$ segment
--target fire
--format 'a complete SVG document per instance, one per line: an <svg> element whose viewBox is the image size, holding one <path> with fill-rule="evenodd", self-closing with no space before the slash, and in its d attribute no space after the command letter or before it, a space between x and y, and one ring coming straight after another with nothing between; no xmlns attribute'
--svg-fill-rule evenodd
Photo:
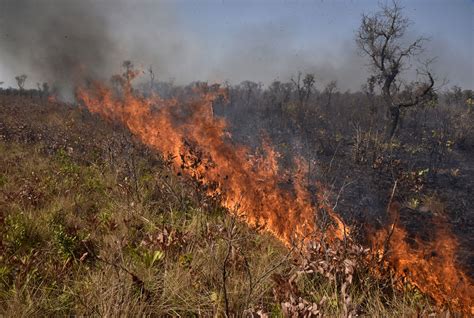
<svg viewBox="0 0 474 318"><path fill-rule="evenodd" d="M267 142L263 144L263 155L255 156L248 147L233 144L224 119L213 117L212 106L216 99L225 97L225 91L215 86L205 87L184 102L173 99L163 99L158 96L144 98L132 93L132 89L125 84L122 94L118 94L108 87L100 83L94 83L91 87L78 89L76 98L91 111L112 120L121 122L147 145L173 157L174 167L201 181L209 194L220 196L225 207L234 212L252 226L269 231L289 245L318 233L315 221L315 211L314 198L304 185L304 172L300 171L291 181L292 185L290 191L281 186L282 182L289 182L281 177L277 162L278 154ZM329 207L320 202L318 207L329 214L334 221L328 232L329 237L342 239L344 235L343 223Z"/></svg>
<svg viewBox="0 0 474 318"><path fill-rule="evenodd" d="M163 99L159 96L143 97L133 93L133 89L125 80L121 92L115 92L112 88L97 82L77 90L77 99L91 111L113 121L121 122L144 143L166 155L171 155L175 170L183 172L201 182L209 195L218 195L227 209L235 213L251 226L269 231L289 246L323 234L316 223L317 211L328 214L332 221L326 233L330 240L346 238L350 233L349 229L326 202L322 185L318 185L319 191L314 197L305 185L306 167L302 158L295 158L296 171L289 181L278 165L278 154L267 141L263 143L262 154L256 155L246 146L234 144L228 131L226 121L213 115L213 103L219 98L225 98L225 91L216 86L203 87L185 100ZM437 227L437 239L431 243L418 241L418 248L412 248L406 241L406 231L395 222L389 240L390 248L382 263L393 270L398 278L402 278L430 296L439 304L448 304L454 309L473 314L473 287L469 278L455 265L455 253L458 243L447 227L439 223ZM382 249L387 236L386 231L378 231L373 238L375 251Z"/></svg>
<svg viewBox="0 0 474 318"><path fill-rule="evenodd" d="M398 224L398 216L400 207L399 203L392 203L389 210L392 221L392 226L388 233L384 230L377 232L373 237L374 251L385 251L386 255L382 261L384 267L393 271L399 282L407 282L416 287L424 293L432 297L438 305L448 305L455 310L474 315L474 287L470 279L455 262L457 249L459 244L444 220L439 217L434 220L435 228L435 239L429 242L416 238L414 244L409 244L407 240L407 231Z"/></svg>

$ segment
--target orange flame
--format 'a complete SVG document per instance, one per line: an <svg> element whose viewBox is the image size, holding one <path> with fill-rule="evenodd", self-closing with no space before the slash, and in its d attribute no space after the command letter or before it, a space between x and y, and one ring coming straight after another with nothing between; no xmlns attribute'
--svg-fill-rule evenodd
<svg viewBox="0 0 474 318"><path fill-rule="evenodd" d="M172 154L175 169L181 169L206 185L209 194L219 194L222 198L224 207L234 211L249 224L269 231L286 243L291 244L294 240L299 241L318 232L315 223L315 208L311 201L312 196L303 184L302 172L292 180L294 190L284 190L280 185L282 180L277 161L278 153L266 142L263 146L264 156L254 156L247 147L233 144L226 130L226 123L223 119L214 117L212 111L213 102L218 98L225 96L225 92L216 86L202 88L198 98L192 98L184 103L174 99L165 100L157 96L146 98L135 96L128 87L124 87L123 96L119 97L105 85L95 82L92 87L87 89L81 88L77 90L77 97L91 112L100 114L111 120L120 121L146 144L166 154ZM341 228L342 222L329 207L323 206L336 222L332 227L329 236L342 239L345 231Z"/></svg>
<svg viewBox="0 0 474 318"><path fill-rule="evenodd" d="M401 281L406 281L415 286L422 292L432 297L438 305L448 305L453 309L469 315L474 315L474 287L470 279L455 262L457 249L459 244L445 221L439 218L435 220L435 239L429 243L416 237L414 246L407 241L407 232L398 224L399 204L395 202L391 205L389 210L393 225L388 235L385 230L377 231L373 238L375 250L383 250L387 252L383 265L393 270L396 277ZM387 244L391 247L382 246Z"/></svg>
<svg viewBox="0 0 474 318"><path fill-rule="evenodd" d="M321 233L316 224L316 209L327 213L333 222L328 231L329 239L343 239L351 232L326 202L322 186L318 185L319 191L316 195L316 206L312 202L314 198L304 184L306 174L304 160L300 158L295 159L297 170L291 181L291 189L281 186L285 179L278 166L278 154L267 142L263 143L263 155L254 155L248 147L233 144L224 119L214 117L212 109L214 101L226 93L217 86L202 87L198 96L185 101L175 99L164 99L155 95L147 98L136 96L130 87L124 86L121 96L108 87L100 83L94 83L88 88L78 88L77 99L91 111L111 120L121 122L146 144L155 149L172 156L175 169L181 170L204 184L208 194L221 196L223 206L233 211L250 225L270 232L288 245ZM405 240L406 232L395 224L390 239L391 249L384 262L394 270L397 276L405 278L423 292L431 296L439 304L449 304L453 309L473 313L473 289L470 280L457 266L454 261L457 241L446 226L438 225L438 239L432 243L418 242L419 247L415 250ZM374 250L380 250L380 243L385 241L386 233L381 230L374 235Z"/></svg>

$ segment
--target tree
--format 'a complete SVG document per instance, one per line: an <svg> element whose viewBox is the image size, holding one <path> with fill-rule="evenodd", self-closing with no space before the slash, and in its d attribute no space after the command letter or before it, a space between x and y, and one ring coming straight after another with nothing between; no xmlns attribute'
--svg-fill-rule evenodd
<svg viewBox="0 0 474 318"><path fill-rule="evenodd" d="M298 95L298 99L300 106L303 106L308 100L310 96L313 87L315 83L315 79L314 74L309 74L311 73L306 74L304 78L302 78L302 74L303 73L299 72L298 73L297 79L291 78L291 80L293 83L296 89Z"/></svg>
<svg viewBox="0 0 474 318"><path fill-rule="evenodd" d="M49 96L50 88L48 83L47 82L43 82L42 85L42 92L45 96Z"/></svg>
<svg viewBox="0 0 474 318"><path fill-rule="evenodd" d="M17 84L20 90L23 90L24 89L24 85L26 81L27 77L27 75L23 74L22 75L16 76L15 79L17 82Z"/></svg>
<svg viewBox="0 0 474 318"><path fill-rule="evenodd" d="M138 76L140 72L134 68L133 64L130 60L126 60L121 64L124 71L122 74L117 74L112 76L110 80L117 94L122 90L123 93L133 93L132 83L131 82Z"/></svg>
<svg viewBox="0 0 474 318"><path fill-rule="evenodd" d="M244 80L246 81L241 82L239 86L241 87L246 96L246 104L247 108L250 104L250 102L252 97L256 97L260 92L263 85L264 84L253 82L248 80Z"/></svg>
<svg viewBox="0 0 474 318"><path fill-rule="evenodd" d="M50 91L49 84L46 82L41 83L43 84L37 83L37 90L41 97L44 96L49 96L49 89Z"/></svg>
<svg viewBox="0 0 474 318"><path fill-rule="evenodd" d="M356 35L356 42L361 52L370 58L370 65L372 74L368 82L375 82L380 86L385 105L388 111L390 122L387 132L390 139L394 136L399 122L401 109L420 105L430 97L434 86L434 79L429 69L430 60L422 64L422 69L417 69L417 73L427 79L418 83L408 99L402 99L399 95L401 88L400 74L409 69L408 61L417 56L423 51L423 46L427 39L421 36L405 45L405 34L411 23L409 19L404 16L400 5L395 1L390 5L382 5L381 10L371 15L363 15L361 23Z"/></svg>
<svg viewBox="0 0 474 318"><path fill-rule="evenodd" d="M337 81L333 80L327 84L324 90L324 93L327 97L327 109L330 109L331 105L331 102L333 94L336 91L337 87Z"/></svg>
<svg viewBox="0 0 474 318"><path fill-rule="evenodd" d="M132 80L136 78L138 76L139 72L139 71L135 69L133 64L130 60L126 60L122 63L122 67L124 68L123 78L126 80L127 88L131 89L131 84Z"/></svg>

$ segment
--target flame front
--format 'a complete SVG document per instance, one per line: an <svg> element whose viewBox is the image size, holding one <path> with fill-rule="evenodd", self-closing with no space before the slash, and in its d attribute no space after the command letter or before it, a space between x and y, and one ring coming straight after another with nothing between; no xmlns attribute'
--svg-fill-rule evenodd
<svg viewBox="0 0 474 318"><path fill-rule="evenodd" d="M89 87L77 89L77 99L91 111L113 121L121 122L144 143L153 148L171 156L176 170L181 170L203 183L209 195L219 194L224 206L238 215L250 225L269 231L288 245L322 234L316 225L316 209L326 212L333 221L325 235L330 239L342 239L349 234L349 229L325 202L322 187L318 184L319 192L313 197L304 184L306 174L304 160L298 157L295 161L297 171L292 178L292 187L282 187L283 175L278 166L278 153L267 143L263 143L263 156L257 156L247 147L233 143L228 132L225 120L213 116L212 107L215 99L225 96L225 92L216 86L194 95L187 100L163 99L155 95L147 98L134 95L129 85L124 85L122 93L118 94L104 84L95 83ZM452 308L468 313L473 313L473 289L470 280L455 264L455 253L458 243L447 227L438 226L438 239L432 243L419 242L420 247L414 250L406 241L406 232L394 223L390 241L391 249L384 262L393 269L398 277L405 278L419 289L434 298L438 304L449 304ZM381 250L380 243L385 241L386 233L381 230L373 235L374 250Z"/></svg>
<svg viewBox="0 0 474 318"><path fill-rule="evenodd" d="M440 217L434 218L435 238L428 242L415 237L414 244L409 243L407 231L398 223L400 206L397 202L390 205L390 213L392 221L392 227L387 233L384 229L377 232L372 238L374 245L374 251L385 251L383 263L386 269L393 271L398 282L402 283L407 282L415 286L424 293L432 297L438 305L448 304L453 309L467 314L474 315L474 287L471 280L456 263L456 254L459 244L446 222Z"/></svg>
<svg viewBox="0 0 474 318"><path fill-rule="evenodd" d="M109 119L122 122L129 130L146 144L166 154L171 154L176 169L189 168L183 170L205 184L209 194L219 194L225 207L235 212L249 224L269 231L286 243L291 244L318 232L315 223L315 207L312 203L311 195L304 185L302 172L296 174L292 181L292 190L283 189L279 185L282 181L278 167L277 159L278 155L268 143L263 144L264 156L254 156L248 147L233 144L227 131L225 119L213 117L212 106L215 99L225 95L225 91L215 87L199 93L198 96L184 102L173 99L164 100L158 96L145 98L136 96L127 87L119 98L110 88L100 83L95 83L89 88L79 88L76 96L91 112L99 114ZM328 235L342 239L344 234L341 220L333 212L329 207L321 203L319 207L331 215L334 220Z"/></svg>

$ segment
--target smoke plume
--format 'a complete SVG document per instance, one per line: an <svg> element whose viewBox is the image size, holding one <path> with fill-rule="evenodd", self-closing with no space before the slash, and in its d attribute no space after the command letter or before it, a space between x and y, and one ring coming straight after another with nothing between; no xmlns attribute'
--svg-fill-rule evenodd
<svg viewBox="0 0 474 318"><path fill-rule="evenodd" d="M37 82L48 81L71 87L87 77L108 77L119 70L122 61L131 60L145 71L151 64L159 80L175 79L179 85L198 80L237 83L247 80L268 84L275 79L287 81L299 71L315 73L319 88L326 83L336 79L340 90L358 90L367 78L367 59L357 54L353 37L362 13L373 11L377 5L363 5L350 2L331 3L325 2L305 2L292 4L293 13L282 13L282 4L271 6L241 2L235 3L205 1L200 2L100 0L0 0L0 81L14 86L13 76L23 73L29 75L26 86L31 87ZM468 52L456 52L457 57L454 62L446 40L435 34L436 30L417 30L418 22L414 19L415 24L412 28L416 35L433 36L427 57L438 56L434 71L438 78L448 77L450 83L468 87L473 85L472 68ZM244 13L235 14L237 9ZM459 8L452 12L458 14Z"/></svg>
<svg viewBox="0 0 474 318"><path fill-rule="evenodd" d="M75 84L86 76L97 76L102 73L108 64L108 54L116 48L110 38L107 21L101 14L96 1L88 0L75 1L71 0L56 1L48 0L43 1L23 0L3 0L0 5L0 50L3 62L7 61L7 67L16 68L16 72L33 73L35 79L60 83L67 86Z"/></svg>

